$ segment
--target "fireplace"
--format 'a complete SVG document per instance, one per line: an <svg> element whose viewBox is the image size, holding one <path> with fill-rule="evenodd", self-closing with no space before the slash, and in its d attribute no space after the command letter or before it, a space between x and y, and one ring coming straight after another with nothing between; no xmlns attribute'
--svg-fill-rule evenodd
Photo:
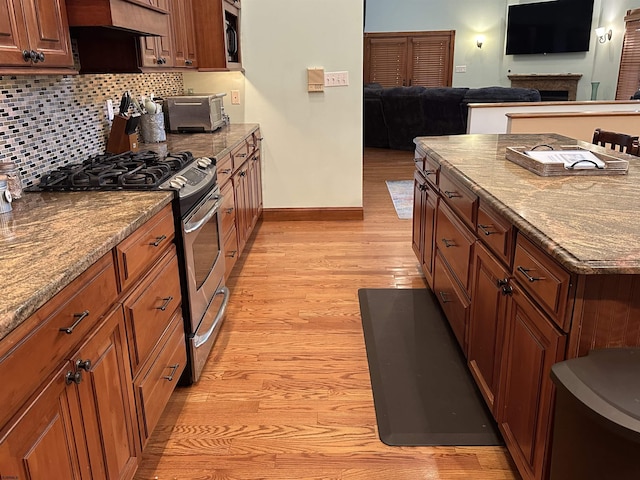
<svg viewBox="0 0 640 480"><path fill-rule="evenodd" d="M575 101L577 93L577 86L582 74L513 74L507 76L511 81L511 87L530 88L536 89L540 92L542 101Z"/></svg>

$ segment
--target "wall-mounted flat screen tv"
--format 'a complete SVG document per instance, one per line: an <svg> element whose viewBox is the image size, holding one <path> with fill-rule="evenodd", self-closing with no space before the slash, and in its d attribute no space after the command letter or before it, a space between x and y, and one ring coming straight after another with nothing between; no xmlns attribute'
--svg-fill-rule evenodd
<svg viewBox="0 0 640 480"><path fill-rule="evenodd" d="M593 0L559 0L554 1L512 5L508 7L506 48L506 55L519 54L544 54L553 53L584 52L589 50L593 4Z"/></svg>

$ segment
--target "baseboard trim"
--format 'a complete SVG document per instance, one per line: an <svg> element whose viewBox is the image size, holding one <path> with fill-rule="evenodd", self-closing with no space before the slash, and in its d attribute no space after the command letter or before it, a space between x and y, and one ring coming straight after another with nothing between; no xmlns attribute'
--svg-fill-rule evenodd
<svg viewBox="0 0 640 480"><path fill-rule="evenodd" d="M326 208L282 208L264 209L262 215L264 221L328 221L351 220L364 220L364 211L363 207L328 207Z"/></svg>

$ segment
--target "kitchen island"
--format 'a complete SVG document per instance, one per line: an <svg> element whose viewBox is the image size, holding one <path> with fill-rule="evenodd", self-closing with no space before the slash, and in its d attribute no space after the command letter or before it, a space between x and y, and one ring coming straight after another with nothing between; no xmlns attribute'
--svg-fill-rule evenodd
<svg viewBox="0 0 640 480"><path fill-rule="evenodd" d="M471 372L500 428L522 478L542 480L548 473L550 438L554 392L549 376L551 365L561 360L585 355L594 348L640 345L640 252L637 213L640 209L640 159L555 134L533 135L467 135L443 137L422 137L416 138L413 246L428 281L435 293L468 361ZM539 144L558 146L576 145L630 161L627 175L542 177L506 159L506 147L532 147Z"/></svg>

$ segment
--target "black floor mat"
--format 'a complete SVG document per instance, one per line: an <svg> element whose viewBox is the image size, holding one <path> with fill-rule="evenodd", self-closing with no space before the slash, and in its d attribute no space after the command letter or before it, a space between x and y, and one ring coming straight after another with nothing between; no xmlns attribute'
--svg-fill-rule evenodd
<svg viewBox="0 0 640 480"><path fill-rule="evenodd" d="M427 289L359 289L359 299L379 434L385 444L397 446L455 445L459 446L502 445L503 442L496 425L468 369L463 355L433 293Z"/></svg>

